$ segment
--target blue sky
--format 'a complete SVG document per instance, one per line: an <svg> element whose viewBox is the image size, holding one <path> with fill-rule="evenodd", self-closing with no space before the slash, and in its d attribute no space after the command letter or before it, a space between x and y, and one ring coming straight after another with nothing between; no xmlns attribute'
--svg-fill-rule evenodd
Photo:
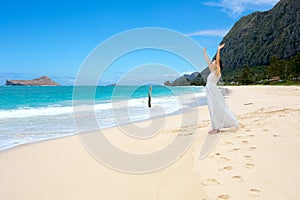
<svg viewBox="0 0 300 200"><path fill-rule="evenodd" d="M185 34L207 48L209 54L213 55L218 44L226 33L239 18L254 11L263 11L272 8L279 0L258 0L254 2L250 0L224 0L212 1L206 0L202 1L198 0L133 0L63 1L35 1L31 0L21 1L0 1L0 85L4 84L6 78L11 79L28 79L46 75L63 84L71 84L84 60L97 45L112 36L121 32L135 28L150 27L159 27L171 29ZM117 81L119 77L135 66L127 62L128 66L117 67L113 70L108 70L105 83L112 83ZM191 67L182 65L174 66L177 71L181 73L192 71ZM145 58L144 62L149 62L149 58Z"/></svg>

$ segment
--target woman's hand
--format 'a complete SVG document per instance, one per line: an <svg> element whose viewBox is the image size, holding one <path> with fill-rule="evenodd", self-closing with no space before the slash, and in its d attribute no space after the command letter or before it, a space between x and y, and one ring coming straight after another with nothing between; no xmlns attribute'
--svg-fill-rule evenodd
<svg viewBox="0 0 300 200"><path fill-rule="evenodd" d="M206 53L206 48L203 48L204 53Z"/></svg>
<svg viewBox="0 0 300 200"><path fill-rule="evenodd" d="M224 49L225 43L223 43L223 44L218 46L218 50L221 50L223 47Z"/></svg>

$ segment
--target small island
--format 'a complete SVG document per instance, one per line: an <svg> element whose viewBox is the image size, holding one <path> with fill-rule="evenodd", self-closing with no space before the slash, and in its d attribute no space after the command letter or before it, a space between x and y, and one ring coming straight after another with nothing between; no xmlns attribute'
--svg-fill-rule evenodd
<svg viewBox="0 0 300 200"><path fill-rule="evenodd" d="M8 86L59 86L61 85L57 83L52 80L48 77L46 76L42 76L42 77L31 80L6 80L6 81L5 85Z"/></svg>

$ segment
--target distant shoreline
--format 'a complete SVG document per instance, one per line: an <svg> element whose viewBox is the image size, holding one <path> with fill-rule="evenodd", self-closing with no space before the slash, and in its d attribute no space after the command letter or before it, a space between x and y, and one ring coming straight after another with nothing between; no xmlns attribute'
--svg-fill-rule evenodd
<svg viewBox="0 0 300 200"><path fill-rule="evenodd" d="M7 78L5 85L8 86L60 86L60 84L55 82L52 80L47 76L42 76L40 77L35 79L29 80L8 80Z"/></svg>

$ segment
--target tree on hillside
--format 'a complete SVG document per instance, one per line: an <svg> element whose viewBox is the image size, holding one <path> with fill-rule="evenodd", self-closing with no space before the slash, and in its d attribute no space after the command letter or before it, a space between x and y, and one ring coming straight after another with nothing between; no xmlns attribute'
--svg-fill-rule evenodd
<svg viewBox="0 0 300 200"><path fill-rule="evenodd" d="M205 84L205 82L201 74L199 72L199 76L198 74L197 77L190 81L191 85L202 86L206 85Z"/></svg>
<svg viewBox="0 0 300 200"><path fill-rule="evenodd" d="M288 76L287 78L291 80L292 79L298 78L300 75L300 52L298 52L294 58L289 61L288 67L287 72L288 70Z"/></svg>
<svg viewBox="0 0 300 200"><path fill-rule="evenodd" d="M273 55L270 60L270 66L268 68L269 76L272 77L276 76L280 76L280 66L279 61L277 57L278 56Z"/></svg>
<svg viewBox="0 0 300 200"><path fill-rule="evenodd" d="M251 75L250 69L248 65L245 65L242 70L242 73L240 77L239 78L239 82L244 85L252 84L253 82L252 77L252 73Z"/></svg>

